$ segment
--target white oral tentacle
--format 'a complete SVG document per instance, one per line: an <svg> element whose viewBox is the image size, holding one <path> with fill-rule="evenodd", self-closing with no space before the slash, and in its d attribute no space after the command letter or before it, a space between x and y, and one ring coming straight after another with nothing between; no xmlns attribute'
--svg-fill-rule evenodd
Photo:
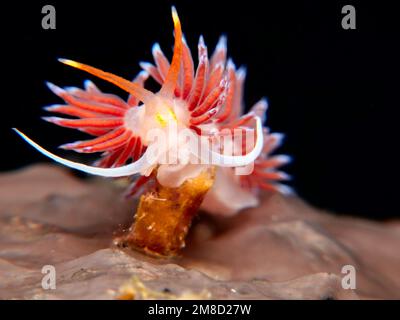
<svg viewBox="0 0 400 320"><path fill-rule="evenodd" d="M217 165L223 167L235 167L246 166L250 164L255 161L262 151L264 142L263 139L263 135L262 122L259 116L255 116L256 124L256 130L257 138L256 143L252 151L245 155L240 156L236 156L224 155L214 151L210 149L208 151L208 155L203 156L201 153L199 154L198 146L192 144L191 147L192 148L191 152L199 158L202 158L202 161L209 161L210 158L213 165Z"/></svg>
<svg viewBox="0 0 400 320"><path fill-rule="evenodd" d="M87 165L76 162L62 158L48 151L36 143L24 134L15 128L12 129L19 134L23 139L33 147L44 155L59 163L71 168L85 172L90 174L97 175L105 177L116 177L129 176L140 172L151 165L147 160L147 153L152 153L151 148L148 148L141 158L134 162L130 164L115 168L101 168Z"/></svg>
<svg viewBox="0 0 400 320"><path fill-rule="evenodd" d="M17 129L13 128L23 139L33 147L44 155L59 163L71 168L82 171L86 173L107 177L116 177L129 176L141 172L155 164L153 161L148 161L150 158L157 161L157 157L154 157L154 148L150 145L140 159L130 164L115 168L101 168L87 165L62 158L50 152L39 145ZM211 159L213 165L217 165L223 167L236 167L250 165L259 156L262 151L263 145L263 140L262 123L260 117L255 117L256 123L256 130L257 138L255 146L251 152L243 156L234 156L224 155L208 149L207 159ZM203 155L199 151L198 144L191 144L191 152L200 159ZM206 159L205 163L209 164Z"/></svg>

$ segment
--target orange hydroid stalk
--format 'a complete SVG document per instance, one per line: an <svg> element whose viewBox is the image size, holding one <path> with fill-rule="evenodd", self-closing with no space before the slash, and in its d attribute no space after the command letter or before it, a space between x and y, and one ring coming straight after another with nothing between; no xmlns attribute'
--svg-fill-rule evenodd
<svg viewBox="0 0 400 320"><path fill-rule="evenodd" d="M118 243L134 248L139 249L154 255L168 257L174 257L185 245L185 239L193 219L197 213L206 193L211 187L214 181L214 168L211 167L201 172L197 177L187 180L180 186L176 188L171 188L163 186L157 182L153 188L141 196L138 208L137 209L134 222L127 235Z"/></svg>

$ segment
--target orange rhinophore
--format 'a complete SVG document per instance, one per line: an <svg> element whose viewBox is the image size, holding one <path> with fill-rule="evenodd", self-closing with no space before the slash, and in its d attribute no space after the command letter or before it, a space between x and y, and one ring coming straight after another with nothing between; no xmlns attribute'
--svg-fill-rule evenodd
<svg viewBox="0 0 400 320"><path fill-rule="evenodd" d="M268 104L263 98L244 115L243 88L246 73L244 67L237 69L232 60L227 58L226 38L222 35L210 59L203 37L199 39L197 67L182 33L180 20L174 6L172 12L174 25L175 43L171 63L166 57L158 44L154 44L152 51L154 63L142 62L139 66L143 69L132 82L113 74L85 64L65 59L58 59L63 63L91 74L114 84L130 94L126 101L113 94L104 93L90 81L86 81L83 89L74 87L60 88L48 82L49 89L66 102L46 107L46 111L70 116L66 118L51 116L42 119L64 127L74 128L93 136L93 139L64 144L60 148L82 153L101 153L100 159L92 166L62 158L46 150L16 129L17 133L36 149L55 161L67 166L87 173L108 177L131 176L133 181L126 194L130 196L142 192L134 223L129 233L120 240L130 246L164 256L175 256L185 244L185 238L192 220L200 208L213 214L226 215L235 214L244 208L257 206L259 190L289 194L291 189L280 182L289 179L288 175L277 169L290 161L290 157L283 155L271 155L282 142L283 135L271 132L263 125ZM154 93L145 88L145 82L150 77L160 84L160 90Z"/></svg>

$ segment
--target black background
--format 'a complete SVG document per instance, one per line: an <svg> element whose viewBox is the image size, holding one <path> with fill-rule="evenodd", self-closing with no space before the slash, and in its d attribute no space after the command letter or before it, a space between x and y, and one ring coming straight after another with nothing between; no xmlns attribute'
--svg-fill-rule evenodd
<svg viewBox="0 0 400 320"><path fill-rule="evenodd" d="M294 156L294 162L286 169L294 178L291 184L302 198L317 206L337 212L379 219L399 217L398 200L399 162L397 156L399 144L399 62L400 52L396 44L400 41L397 12L393 5L380 1L241 1L236 4L231 1L114 1L105 2L91 1L40 1L2 5L2 53L6 55L2 62L2 79L1 170L16 169L31 163L48 160L30 147L13 133L10 128L17 127L47 148L71 159L77 159L78 155L57 150L55 146L86 137L81 133L57 127L40 120L46 113L40 107L61 102L45 86L46 79L60 86L81 86L84 79L93 78L84 73L57 62L57 58L63 57L86 63L130 79L139 71L138 61L151 61L151 45L157 41L170 58L173 43L170 5L175 4L181 19L184 33L193 53L197 54L197 41L200 34L204 35L209 51L213 50L220 34L225 33L228 37L228 50L237 65L246 65L248 72L245 97L248 108L265 95L269 101L268 125L274 131L284 132L288 137L280 151ZM341 26L341 7L350 3L356 7L357 30L343 30ZM56 7L56 30L41 29L41 7L50 3ZM95 80L101 89L126 97L125 93L101 80ZM89 156L84 156L83 161L94 160Z"/></svg>

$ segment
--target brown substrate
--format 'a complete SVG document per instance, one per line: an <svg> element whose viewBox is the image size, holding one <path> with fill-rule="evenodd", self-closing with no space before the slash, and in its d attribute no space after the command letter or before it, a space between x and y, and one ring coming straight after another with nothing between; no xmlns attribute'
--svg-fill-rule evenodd
<svg viewBox="0 0 400 320"><path fill-rule="evenodd" d="M313 208L297 198L283 198L277 195L264 198L259 208L248 210L233 218L217 219L201 214L190 232L188 244L181 256L172 260L161 260L127 249L119 249L113 244L114 232L132 224L135 201L125 202L121 196L121 188L109 179L79 180L63 169L48 165L35 165L22 170L0 174L0 299L113 299L120 295L119 289L135 276L152 292L169 292L174 298L191 291L195 297L246 299L322 299L400 298L400 222L380 223L349 217L341 217ZM41 268L45 265L54 265L56 270L56 290L44 290L41 286L42 275ZM344 290L341 286L343 265L353 265L356 270L356 290Z"/></svg>

